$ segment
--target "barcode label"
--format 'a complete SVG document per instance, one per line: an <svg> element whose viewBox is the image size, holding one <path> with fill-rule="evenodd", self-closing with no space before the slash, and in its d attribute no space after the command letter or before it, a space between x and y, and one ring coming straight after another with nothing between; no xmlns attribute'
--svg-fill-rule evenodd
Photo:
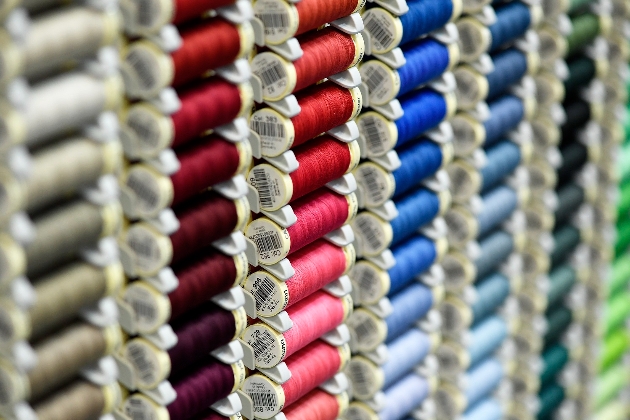
<svg viewBox="0 0 630 420"><path fill-rule="evenodd" d="M128 231L126 242L133 252L134 256L134 262L138 268L147 271L153 270L159 262L161 258L160 254L160 250L154 237L151 233L139 225L138 227L132 228Z"/></svg>
<svg viewBox="0 0 630 420"><path fill-rule="evenodd" d="M156 86L158 75L157 76L158 66L154 64L154 60L151 61L150 52L139 50L141 49L133 49L128 54L125 61L134 71L137 76L134 81L138 83L142 89L152 89Z"/></svg>
<svg viewBox="0 0 630 420"><path fill-rule="evenodd" d="M252 120L251 124L251 128L262 137L273 138L285 138L285 132L284 125L280 123L267 122L261 121Z"/></svg>
<svg viewBox="0 0 630 420"><path fill-rule="evenodd" d="M383 334L383 328L378 325L379 320L368 311L359 309L355 311L349 319L347 323L356 340L358 351L372 350L385 338Z"/></svg>
<svg viewBox="0 0 630 420"><path fill-rule="evenodd" d="M476 43L477 36L476 35L476 29L471 25L460 25L460 38L462 53L467 54L471 54L477 50Z"/></svg>
<svg viewBox="0 0 630 420"><path fill-rule="evenodd" d="M137 15L137 21L140 25L149 27L153 25L157 18L159 14L159 10L158 3L153 0L136 0L137 8L136 7Z"/></svg>
<svg viewBox="0 0 630 420"><path fill-rule="evenodd" d="M271 192L271 188L269 180L267 176L267 172L262 168L254 168L252 172L254 176L254 185L258 192L261 207L266 208L272 207L274 203L272 202L274 201Z"/></svg>
<svg viewBox="0 0 630 420"><path fill-rule="evenodd" d="M367 375L366 369L361 362L351 362L348 368L349 375L352 382L353 391L359 396L367 397L371 394L371 390L372 378Z"/></svg>
<svg viewBox="0 0 630 420"><path fill-rule="evenodd" d="M273 33L272 29L283 28L287 28L290 26L289 15L286 13L263 13L259 14L254 15L260 19L265 27L265 33L269 34Z"/></svg>
<svg viewBox="0 0 630 420"><path fill-rule="evenodd" d="M376 271L369 266L363 264L355 266L352 272L352 278L356 284L360 301L371 302L381 297L380 295L379 280Z"/></svg>
<svg viewBox="0 0 630 420"><path fill-rule="evenodd" d="M273 336L277 334L264 325L255 325L249 327L245 332L243 339L252 347L257 366L266 367L276 366L283 358L286 353L286 343L284 339L281 335Z"/></svg>
<svg viewBox="0 0 630 420"><path fill-rule="evenodd" d="M135 195L138 200L136 202L142 210L150 212L154 211L158 204L159 200L159 195L157 189L152 187L152 175L143 171L133 171L129 176L126 183L129 188Z"/></svg>
<svg viewBox="0 0 630 420"><path fill-rule="evenodd" d="M267 306L267 302L274 292L275 289L273 281L267 276L263 276L254 283L254 291L253 295L255 299L256 303L256 308L259 312L263 307L263 306Z"/></svg>
<svg viewBox="0 0 630 420"><path fill-rule="evenodd" d="M152 411L149 407L147 403L139 399L131 397L125 403L125 414L133 420L155 420L155 416L154 416Z"/></svg>
<svg viewBox="0 0 630 420"><path fill-rule="evenodd" d="M384 87L386 79L386 71L378 65L369 65L367 69L365 70L363 79L367 85L370 95L381 99L385 93L387 89L381 89Z"/></svg>
<svg viewBox="0 0 630 420"><path fill-rule="evenodd" d="M369 151L374 154L380 154L385 152L386 135L384 131L381 122L375 117L369 116L360 119L359 126L364 137Z"/></svg>
<svg viewBox="0 0 630 420"><path fill-rule="evenodd" d="M370 14L364 22L365 29L369 32L372 38L372 43L380 50L384 50L390 47L394 39L393 34L386 28L382 25L380 21L371 14Z"/></svg>
<svg viewBox="0 0 630 420"><path fill-rule="evenodd" d="M155 320L156 316L156 311L153 305L147 303L143 301L137 300L132 300L131 305L134 310L135 315L138 322L147 322L151 323Z"/></svg>
<svg viewBox="0 0 630 420"><path fill-rule="evenodd" d="M127 348L127 353L136 373L145 384L153 384L156 380L156 367L150 359L146 349L141 346L134 343L130 343Z"/></svg>
<svg viewBox="0 0 630 420"><path fill-rule="evenodd" d="M282 244L280 238L278 234L274 232L264 232L256 235L253 239L257 247L259 253L266 253L279 250L282 248Z"/></svg>
<svg viewBox="0 0 630 420"><path fill-rule="evenodd" d="M260 77L263 83L263 88L266 88L285 78L286 78L286 72L282 65L278 62L276 62L271 65L255 71L255 74Z"/></svg>
<svg viewBox="0 0 630 420"><path fill-rule="evenodd" d="M152 295L150 290L143 288L145 287L131 285L125 292L124 300L132 307L138 327L142 330L151 329L154 325L158 317L158 311L154 303L154 298Z"/></svg>
<svg viewBox="0 0 630 420"><path fill-rule="evenodd" d="M260 358L267 350L267 349L275 344L273 338L269 332L265 330L260 330L256 336L255 340L249 343L252 347L254 351L254 355L256 359Z"/></svg>
<svg viewBox="0 0 630 420"><path fill-rule="evenodd" d="M148 147L154 147L158 146L160 135L159 126L155 124L152 116L141 110L134 110L132 109L127 120L126 125L133 131L136 136L138 141Z"/></svg>
<svg viewBox="0 0 630 420"><path fill-rule="evenodd" d="M266 411L271 408L274 408L278 406L277 398L275 394L271 392L252 392L248 394L252 400L254 407L254 412L262 412Z"/></svg>
<svg viewBox="0 0 630 420"><path fill-rule="evenodd" d="M378 174L376 169L370 166L363 166L360 172L364 186L367 188L367 192L373 202L382 202L385 198L383 195L383 188L378 178Z"/></svg>
<svg viewBox="0 0 630 420"><path fill-rule="evenodd" d="M364 240L369 247L371 251L376 251L382 248L384 244L382 236L376 222L375 224L370 218L371 216L367 216L360 215L356 220L355 224L359 232L358 232Z"/></svg>

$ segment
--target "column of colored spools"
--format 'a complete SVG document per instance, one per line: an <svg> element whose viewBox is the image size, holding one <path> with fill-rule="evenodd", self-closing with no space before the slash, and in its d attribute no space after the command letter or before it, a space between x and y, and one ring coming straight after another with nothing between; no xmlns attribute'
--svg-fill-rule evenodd
<svg viewBox="0 0 630 420"><path fill-rule="evenodd" d="M265 37L257 42L261 49L252 61L252 69L261 88L260 107L250 118L250 128L260 136L262 159L249 172L249 182L255 191L252 209L256 214L245 233L257 246L259 268L241 284L255 299L257 319L253 319L243 334L243 340L253 347L256 371L246 379L243 390L250 398L251 410L245 416L268 419L337 419L348 405L347 380L342 371L349 359L348 330L344 323L352 311L351 284L346 275L355 262L354 235L349 224L357 214L356 182L351 172L359 161L358 130L354 120L361 108L360 75L356 66L363 58L364 42L360 32L363 23L357 12L364 3L356 0L344 0L335 5L319 0L303 0L296 2L260 0L254 6L256 21L264 30Z"/></svg>
<svg viewBox="0 0 630 420"><path fill-rule="evenodd" d="M122 151L117 131L117 120L114 113L122 101L122 81L116 65L117 50L113 46L119 39L120 17L113 2L94 4L49 2L45 7L14 10L4 23L3 40L19 34L20 44L4 42L1 50L6 64L2 70L3 90L2 134L3 162L1 188L2 244L0 248L1 316L3 325L0 342L0 416L9 419L38 419L69 418L85 420L109 416L121 399L115 361L111 356L120 346L122 337L113 296L122 287L124 276L113 237L121 227L122 213L118 199L116 176L122 165ZM19 75L21 80L10 80Z"/></svg>
<svg viewBox="0 0 630 420"><path fill-rule="evenodd" d="M364 162L355 172L359 183L360 203L366 210L360 213L353 224L358 254L362 257L351 274L357 304L361 305L350 320L354 357L346 370L351 380L354 400L346 418L366 418L401 419L410 416L432 415L430 396L435 386L435 357L430 355L439 341L439 316L433 307L441 300L443 293L443 275L438 263L446 251L443 224L435 221L451 204L442 168L452 157L452 129L447 121L455 109L452 74L446 74L458 61L458 49L453 37L454 26L448 34L444 26L461 13L461 2L412 1L399 10L383 1L363 13L371 59L362 64L361 73L368 96L365 103L370 109L359 117ZM387 30L395 37L388 40Z"/></svg>
<svg viewBox="0 0 630 420"><path fill-rule="evenodd" d="M126 35L135 40L124 46L122 64L127 98L134 102L122 113L124 150L129 163L122 177L123 208L129 221L119 239L126 273L132 280L120 295L121 323L129 337L118 355L121 382L129 392L118 413L121 418L210 419L240 418L241 402L236 392L245 380L244 348L238 340L247 324L243 293L239 285L248 274L247 242L242 232L250 216L245 175L251 165L252 155L246 118L251 111L253 99L248 58L254 46L254 31L250 21L252 9L248 1L228 1L192 2L170 0L145 2L123 1Z"/></svg>

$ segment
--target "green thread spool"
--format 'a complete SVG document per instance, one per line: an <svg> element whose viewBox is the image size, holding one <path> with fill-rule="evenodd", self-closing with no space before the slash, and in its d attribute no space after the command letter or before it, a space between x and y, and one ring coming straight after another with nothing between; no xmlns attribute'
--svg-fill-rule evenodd
<svg viewBox="0 0 630 420"><path fill-rule="evenodd" d="M569 74L568 78L564 81L565 91L566 93L575 92L580 88L586 86L595 77L596 71L596 67L594 62L592 59L585 57L579 57L568 64Z"/></svg>
<svg viewBox="0 0 630 420"><path fill-rule="evenodd" d="M560 406L565 397L565 393L563 387L562 387L556 383L552 383L543 389L539 394L540 404L540 408L536 418L539 420L546 420L550 418L555 410Z"/></svg>
<svg viewBox="0 0 630 420"><path fill-rule="evenodd" d="M624 327L621 329L617 330L608 337L604 342L599 365L599 371L604 372L611 366L620 360L620 359L630 346L630 332L626 331Z"/></svg>
<svg viewBox="0 0 630 420"><path fill-rule="evenodd" d="M567 13L572 14L588 5L593 1L591 0L570 0L569 7Z"/></svg>
<svg viewBox="0 0 630 420"><path fill-rule="evenodd" d="M623 254L617 258L614 262L612 266L611 280L608 289L609 299L613 297L623 289L626 288L630 279L630 254Z"/></svg>
<svg viewBox="0 0 630 420"><path fill-rule="evenodd" d="M599 19L596 15L589 13L574 17L571 21L573 27L573 31L567 38L568 49L567 52L567 56L572 56L594 40L600 32L600 24Z"/></svg>
<svg viewBox="0 0 630 420"><path fill-rule="evenodd" d="M630 182L626 181L621 183L619 194L619 199L617 205L617 216L618 220L622 220L627 218L630 214L629 215L630 209Z"/></svg>
<svg viewBox="0 0 630 420"><path fill-rule="evenodd" d="M599 410L595 415L594 420L626 420L630 415L630 411L628 405L624 402L620 400L616 400L606 405Z"/></svg>
<svg viewBox="0 0 630 420"><path fill-rule="evenodd" d="M540 376L541 387L543 387L550 383L563 368L567 363L569 359L569 351L563 345L554 345L547 350L542 354L543 370Z"/></svg>
<svg viewBox="0 0 630 420"><path fill-rule="evenodd" d="M620 182L626 180L630 175L630 144L627 144L622 147L620 152L619 157L617 164L617 172Z"/></svg>
<svg viewBox="0 0 630 420"><path fill-rule="evenodd" d="M630 244L630 219L626 219L621 221L617 223L617 239L615 245L615 257L617 257L624 253Z"/></svg>
<svg viewBox="0 0 630 420"><path fill-rule="evenodd" d="M552 266L555 266L563 262L570 252L577 246L580 241L580 233L578 229L570 225L565 225L556 230L553 234L555 246L550 256Z"/></svg>
<svg viewBox="0 0 630 420"><path fill-rule="evenodd" d="M555 343L568 328L572 321L572 311L562 305L549 313L546 317L548 328L544 338L545 348Z"/></svg>
<svg viewBox="0 0 630 420"><path fill-rule="evenodd" d="M567 294L576 282L576 273L569 265L561 265L552 271L549 276L549 284L550 286L547 295L547 303L548 307L553 307L560 302L561 298Z"/></svg>
<svg viewBox="0 0 630 420"><path fill-rule="evenodd" d="M630 377L630 370L622 364L611 366L603 375L599 376L596 382L596 388L594 399L594 408L597 410L601 408L613 398L628 384Z"/></svg>
<svg viewBox="0 0 630 420"><path fill-rule="evenodd" d="M630 292L624 292L626 293L619 294L609 301L605 311L604 324L604 335L607 336L619 327L623 325L630 314Z"/></svg>

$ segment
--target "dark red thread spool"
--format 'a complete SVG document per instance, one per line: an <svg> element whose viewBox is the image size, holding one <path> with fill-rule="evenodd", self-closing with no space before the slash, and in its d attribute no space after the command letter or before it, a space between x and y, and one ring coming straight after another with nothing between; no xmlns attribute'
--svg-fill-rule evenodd
<svg viewBox="0 0 630 420"><path fill-rule="evenodd" d="M287 313L293 322L293 326L283 333L279 333L263 323L254 324L249 326L242 336L254 349L257 367L265 368L275 366L311 343L326 333L331 331L343 322L351 310L352 304L350 297L338 298L321 291L317 291L287 310Z"/></svg>
<svg viewBox="0 0 630 420"><path fill-rule="evenodd" d="M168 295L171 309L170 320L176 319L187 311L199 305L210 298L226 291L240 283L247 270L247 260L242 254L234 257L227 256L215 250L205 250L199 255L173 267L175 274L179 281L178 287Z"/></svg>
<svg viewBox="0 0 630 420"><path fill-rule="evenodd" d="M337 397L319 389L315 389L300 399L297 404L293 404L283 411L288 420L336 420L341 413L341 407Z"/></svg>
<svg viewBox="0 0 630 420"><path fill-rule="evenodd" d="M188 373L172 384L177 394L176 400L167 406L170 420L186 420L200 412L228 395L240 386L245 374L243 365L227 365L212 359L190 369Z"/></svg>
<svg viewBox="0 0 630 420"><path fill-rule="evenodd" d="M356 142L342 143L327 135L323 135L298 147L293 150L299 165L298 169L288 175L271 165L263 163L254 167L249 174L249 182L259 189L261 207L265 210L277 210L294 200L298 199L307 194L342 176L355 168L360 158L360 151ZM269 180L276 181L284 187L272 190L268 188Z"/></svg>
<svg viewBox="0 0 630 420"><path fill-rule="evenodd" d="M322 239L320 239L293 254L291 261L295 274L285 282L276 279L271 275L262 270L254 273L249 276L243 286L247 290L251 292L256 300L257 311L260 316L273 316L294 305L341 276L351 268L355 255L352 245L342 248L336 246Z"/></svg>
<svg viewBox="0 0 630 420"><path fill-rule="evenodd" d="M299 24L296 34L298 35L319 27L324 24L349 15L359 10L365 2L362 0L344 0L331 2L326 0L308 0L298 2L295 6L297 10L299 18Z"/></svg>
<svg viewBox="0 0 630 420"><path fill-rule="evenodd" d="M211 409L208 409L191 418L191 420L236 420L235 416L229 418L221 415L217 413Z"/></svg>
<svg viewBox="0 0 630 420"><path fill-rule="evenodd" d="M236 0L174 0L174 15L172 19L172 23L179 24L200 17L208 11L233 4Z"/></svg>

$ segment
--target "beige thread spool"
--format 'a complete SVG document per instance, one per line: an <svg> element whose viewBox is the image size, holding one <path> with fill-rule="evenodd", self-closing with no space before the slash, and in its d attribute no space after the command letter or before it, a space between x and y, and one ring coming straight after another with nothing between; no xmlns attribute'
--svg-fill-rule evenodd
<svg viewBox="0 0 630 420"><path fill-rule="evenodd" d="M76 200L47 212L35 220L36 238L26 249L27 261L27 274L33 278L43 274L47 270L73 258L80 250L95 245L100 238L114 233L118 228L120 224L122 213L119 203L113 203L100 207L81 200Z"/></svg>
<svg viewBox="0 0 630 420"><path fill-rule="evenodd" d="M121 391L118 383L102 387L97 386L82 380L78 380L70 385L37 404L33 407L38 419L39 420L92 420L97 419L102 415L110 412L118 405L121 398Z"/></svg>

